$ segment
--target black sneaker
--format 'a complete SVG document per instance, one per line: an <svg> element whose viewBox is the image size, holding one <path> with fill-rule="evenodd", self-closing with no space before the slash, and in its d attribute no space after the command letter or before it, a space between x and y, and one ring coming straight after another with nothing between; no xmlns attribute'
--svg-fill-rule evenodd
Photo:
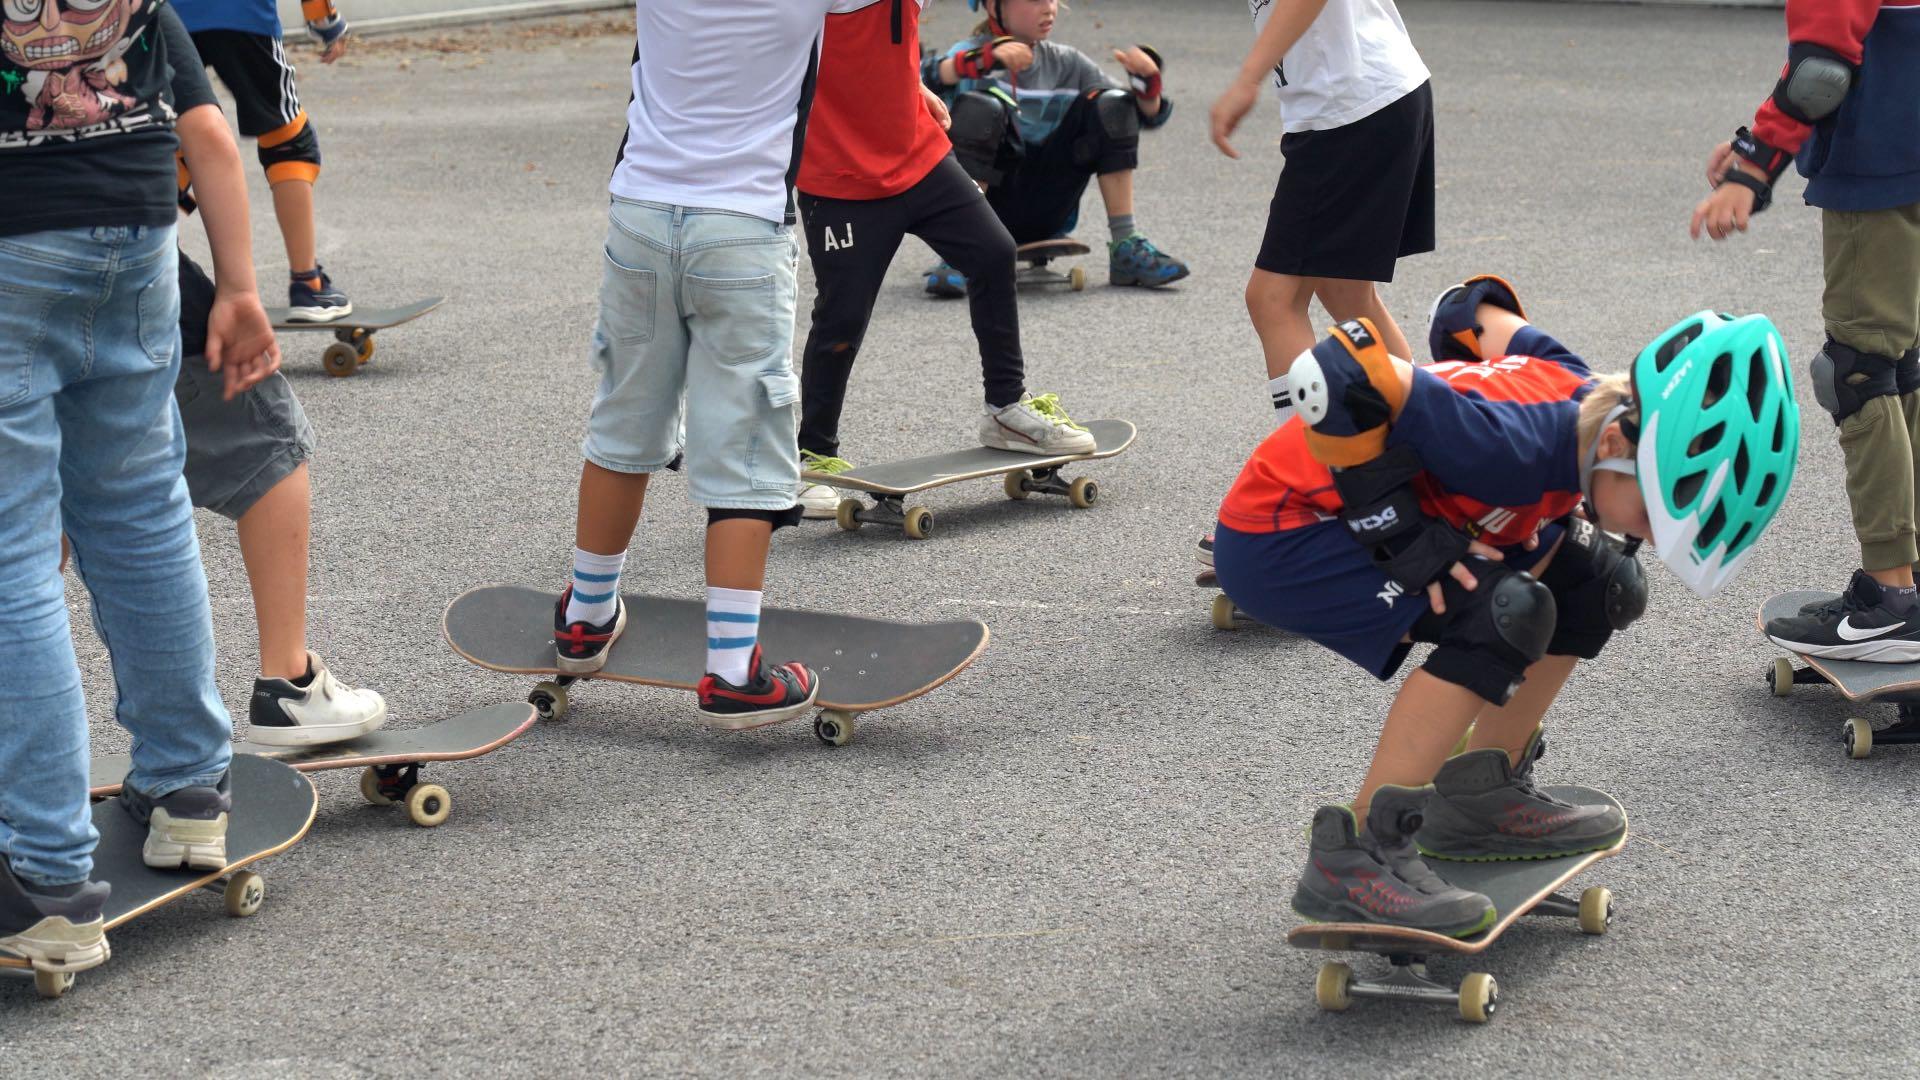
<svg viewBox="0 0 1920 1080"><path fill-rule="evenodd" d="M1295 890L1292 906L1300 916L1314 922L1364 922L1405 927L1463 938L1486 929L1498 919L1496 908L1485 895L1448 885L1426 864L1412 842L1431 789L1384 786L1376 791L1370 808L1367 833L1359 833L1353 811L1347 806L1322 806L1313 819L1308 863Z"/></svg>
<svg viewBox="0 0 1920 1080"><path fill-rule="evenodd" d="M611 646L623 634L627 614L623 599L615 597L616 610L612 619L600 624L592 624L582 621L566 622L566 614L572 591L570 584L560 596L555 608L553 639L556 651L556 667L571 674L589 674L601 670L606 663Z"/></svg>
<svg viewBox="0 0 1920 1080"><path fill-rule="evenodd" d="M354 305L346 295L334 286L322 267L317 266L308 276L293 276L290 281L288 321L321 323L335 321L352 313Z"/></svg>
<svg viewBox="0 0 1920 1080"><path fill-rule="evenodd" d="M1766 633L1773 642L1789 650L1806 655L1880 663L1904 663L1920 661L1920 605L1903 614L1888 605L1885 590L1864 571L1856 570L1846 592L1836 601L1812 605L1800 615L1775 619L1767 624Z"/></svg>
<svg viewBox="0 0 1920 1080"><path fill-rule="evenodd" d="M95 967L107 960L111 952L104 934L103 908L111 890L107 882L89 881L67 886L35 887L19 880L0 858L0 953L27 960L37 972L76 972Z"/></svg>
<svg viewBox="0 0 1920 1080"><path fill-rule="evenodd" d="M1564 802L1538 789L1533 782L1533 767L1544 754L1544 740L1536 731L1517 767L1511 767L1507 751L1496 748L1472 751L1449 758L1435 777L1434 792L1417 838L1421 852L1436 858L1469 861L1491 861L1557 857L1610 848L1622 839L1628 824L1617 805L1577 805Z"/></svg>
<svg viewBox="0 0 1920 1080"><path fill-rule="evenodd" d="M217 785L186 787L155 799L126 783L119 800L129 815L149 829L143 848L143 862L150 867L160 869L187 868L213 871L226 867L226 842L229 814L232 807L230 773L223 773Z"/></svg>
<svg viewBox="0 0 1920 1080"><path fill-rule="evenodd" d="M760 647L756 644L752 653L747 680L744 685L736 685L712 673L705 675L698 685L699 711L709 726L725 730L743 730L765 726L798 716L812 706L818 693L818 678L805 666L798 661L776 666L763 664Z"/></svg>

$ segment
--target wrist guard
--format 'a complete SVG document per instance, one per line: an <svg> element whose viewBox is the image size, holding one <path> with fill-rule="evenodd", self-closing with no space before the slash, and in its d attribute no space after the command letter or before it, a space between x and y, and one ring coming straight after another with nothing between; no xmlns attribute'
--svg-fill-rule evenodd
<svg viewBox="0 0 1920 1080"><path fill-rule="evenodd" d="M1016 42L1012 36L1001 36L970 49L954 55L955 73L962 79L981 79L1001 65L995 54L995 48Z"/></svg>
<svg viewBox="0 0 1920 1080"><path fill-rule="evenodd" d="M309 35L323 47L330 46L350 32L350 26L341 14L335 13L328 19L317 21L309 21L305 24Z"/></svg>
<svg viewBox="0 0 1920 1080"><path fill-rule="evenodd" d="M1148 77L1128 72L1129 87L1137 97L1145 99L1160 98L1163 92L1162 73L1166 67L1158 51L1150 46L1142 44L1137 46L1143 52L1153 61L1156 67L1156 72Z"/></svg>
<svg viewBox="0 0 1920 1080"><path fill-rule="evenodd" d="M1419 589L1436 580L1468 553L1470 540L1465 533L1424 513L1411 480L1423 470L1415 454L1406 447L1391 449L1363 465L1332 470L1333 483L1344 504L1340 517L1358 543L1369 550L1375 566L1408 591Z"/></svg>

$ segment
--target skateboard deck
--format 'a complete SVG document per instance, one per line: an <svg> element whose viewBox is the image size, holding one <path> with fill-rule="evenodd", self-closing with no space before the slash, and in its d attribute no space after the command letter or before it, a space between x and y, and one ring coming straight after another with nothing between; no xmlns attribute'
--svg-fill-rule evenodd
<svg viewBox="0 0 1920 1080"><path fill-rule="evenodd" d="M923 539L932 534L934 520L931 511L922 506L905 506L904 497L955 482L1004 475L1003 490L1010 499L1022 500L1035 493L1066 496L1074 507L1090 507L1100 498L1097 482L1084 476L1067 482L1058 475L1061 468L1078 462L1108 458L1127 450L1137 434L1133 424L1120 420L1095 420L1083 425L1096 439L1096 450L1085 454L1041 456L979 446L858 468L837 474L806 472L802 476L809 482L870 493L874 497L870 505L852 497L841 501L835 518L842 529L853 531L865 522L899 526L912 538Z"/></svg>
<svg viewBox="0 0 1920 1080"><path fill-rule="evenodd" d="M1500 918L1491 928L1463 939L1426 931L1364 923L1309 923L1288 931L1287 943L1298 948L1383 954L1392 962L1392 974L1381 980L1355 980L1349 965L1331 961L1322 966L1316 984L1316 1002L1327 1011L1344 1011L1355 997L1377 997L1456 1004L1465 1020L1483 1022L1492 1017L1498 1001L1498 987L1490 974L1470 973L1455 990L1428 979L1425 959L1436 952L1472 956L1485 951L1521 917L1529 914L1574 917L1584 934L1605 934L1612 917L1612 892L1601 885L1586 888L1577 901L1557 891L1593 863L1621 852L1626 836L1608 849L1552 859L1467 862L1428 858L1428 865L1448 883L1489 896ZM1573 804L1612 803L1612 797L1595 789L1576 786L1548 786L1546 792Z"/></svg>
<svg viewBox="0 0 1920 1080"><path fill-rule="evenodd" d="M1065 275L1048 267L1051 261L1087 255L1091 251L1087 245L1064 237L1020 245L1016 250L1016 260L1024 265L1017 269L1016 282L1022 285L1043 285L1066 284L1075 292L1084 291L1087 281L1085 267L1073 266Z"/></svg>
<svg viewBox="0 0 1920 1080"><path fill-rule="evenodd" d="M265 310L275 330L283 332L332 331L336 340L322 354L323 368L331 375L338 377L350 376L371 359L375 351L374 333L404 324L429 313L444 302L444 297L434 297L401 307L386 309L357 309L342 318L326 322L293 321L289 319L290 308L270 307Z"/></svg>
<svg viewBox="0 0 1920 1080"><path fill-rule="evenodd" d="M627 626L602 670L587 676L573 676L556 668L551 632L555 593L511 584L480 586L454 599L443 616L443 633L453 650L474 665L501 672L552 677L535 688L528 700L546 719L563 719L569 709L566 687L581 679L598 679L694 691L705 674L706 614L702 602L625 593ZM764 608L758 632L765 656L774 661L802 660L820 679L814 733L825 743L842 746L852 738L854 715L899 704L933 691L970 665L989 642L989 628L975 620L917 623L779 608Z"/></svg>
<svg viewBox="0 0 1920 1080"><path fill-rule="evenodd" d="M291 846L307 834L317 810L317 793L309 780L287 764L237 752L231 766L232 808L227 842L228 866L221 871L151 869L143 864L141 851L148 830L127 814L117 797L94 803L92 820L100 838L94 854L95 879L110 882L112 889L103 916L108 931L202 888L222 892L227 913L241 918L256 913L265 897L265 879L245 867ZM0 969L32 971L38 992L44 997L59 997L73 985L74 974L36 970L24 959L0 953Z"/></svg>
<svg viewBox="0 0 1920 1080"><path fill-rule="evenodd" d="M453 803L445 787L419 781L420 765L432 762L462 760L492 752L529 731L538 717L531 704L513 702L482 707L420 727L380 730L352 740L320 746L274 746L249 741L236 744L233 752L275 759L303 772L360 767L367 769L361 780L362 796L376 805L403 804L415 825L435 827L449 816ZM131 760L127 755L95 756L91 764L90 789L96 799L118 794Z"/></svg>
<svg viewBox="0 0 1920 1080"><path fill-rule="evenodd" d="M1868 758L1875 743L1883 745L1920 743L1920 663L1883 663L1827 658L1786 650L1807 665L1798 669L1788 657L1777 658L1763 674L1775 696L1787 697L1796 685L1827 684L1835 688L1851 703L1862 704L1884 700L1899 706L1899 722L1876 732L1865 718L1850 718L1842 728L1842 743L1850 758ZM1797 615L1804 605L1836 599L1839 594L1828 591L1795 591L1777 594L1763 603L1755 623L1764 638L1767 624L1775 618Z"/></svg>

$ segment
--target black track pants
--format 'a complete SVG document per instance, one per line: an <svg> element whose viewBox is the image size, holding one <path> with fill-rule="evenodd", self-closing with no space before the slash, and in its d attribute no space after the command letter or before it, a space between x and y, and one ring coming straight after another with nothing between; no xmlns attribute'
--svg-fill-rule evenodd
<svg viewBox="0 0 1920 1080"><path fill-rule="evenodd" d="M951 154L915 186L893 197L862 201L819 198L801 192L799 199L817 290L809 332L802 354L802 414L799 448L830 457L838 454L838 427L848 381L887 270L905 234L917 235L967 278L971 320L980 353L986 402L999 407L1017 401L1025 388L1018 322L1013 240L978 189Z"/></svg>

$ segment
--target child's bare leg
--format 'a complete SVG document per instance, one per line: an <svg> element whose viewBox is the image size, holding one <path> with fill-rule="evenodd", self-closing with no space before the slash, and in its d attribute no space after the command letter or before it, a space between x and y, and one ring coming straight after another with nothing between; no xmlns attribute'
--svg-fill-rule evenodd
<svg viewBox="0 0 1920 1080"><path fill-rule="evenodd" d="M1479 339L1483 356L1491 358L1507 355L1512 337L1522 328L1528 325L1527 321L1514 313L1491 303L1480 303L1476 309L1475 317L1480 326Z"/></svg>
<svg viewBox="0 0 1920 1080"><path fill-rule="evenodd" d="M298 680L308 674L307 647L305 636L311 500L308 466L302 464L257 500L237 521L238 540L253 599L259 642L261 677Z"/></svg>
<svg viewBox="0 0 1920 1080"><path fill-rule="evenodd" d="M1391 355L1405 359L1415 359L1410 345L1391 315L1373 282L1353 279L1317 278L1312 280L1313 291L1335 322L1363 318L1371 319L1383 343Z"/></svg>
<svg viewBox="0 0 1920 1080"><path fill-rule="evenodd" d="M576 546L586 552L603 555L616 555L626 552L641 515L649 474L635 474L616 472L584 461L580 480L576 526Z"/></svg>
<svg viewBox="0 0 1920 1080"><path fill-rule="evenodd" d="M1520 755L1544 716L1578 663L1578 658L1570 656L1547 656L1527 668L1525 680L1505 706L1484 708L1475 720L1467 746L1468 751L1494 748L1506 750L1513 764L1518 765Z"/></svg>
<svg viewBox="0 0 1920 1080"><path fill-rule="evenodd" d="M317 267L317 247L313 183L303 179L291 179L272 184L271 189L276 216L286 250L290 270L294 272L310 271Z"/></svg>
<svg viewBox="0 0 1920 1080"><path fill-rule="evenodd" d="M1310 279L1255 269L1245 290L1245 302L1255 329L1260 338L1268 377L1274 379L1284 375L1298 356L1312 348L1316 339L1309 312L1313 292Z"/></svg>
<svg viewBox="0 0 1920 1080"><path fill-rule="evenodd" d="M711 523L706 532L705 560L707 584L712 587L759 592L763 589L772 528L769 521L747 518L731 518Z"/></svg>
<svg viewBox="0 0 1920 1080"><path fill-rule="evenodd" d="M1410 673L1391 706L1371 763L1353 807L1363 827L1374 792L1383 785L1417 787L1430 783L1454 746L1487 702L1472 690L1441 679L1421 668Z"/></svg>
<svg viewBox="0 0 1920 1080"><path fill-rule="evenodd" d="M1114 172L1100 174L1097 179L1108 217L1131 216L1134 212L1134 170L1126 169Z"/></svg>

